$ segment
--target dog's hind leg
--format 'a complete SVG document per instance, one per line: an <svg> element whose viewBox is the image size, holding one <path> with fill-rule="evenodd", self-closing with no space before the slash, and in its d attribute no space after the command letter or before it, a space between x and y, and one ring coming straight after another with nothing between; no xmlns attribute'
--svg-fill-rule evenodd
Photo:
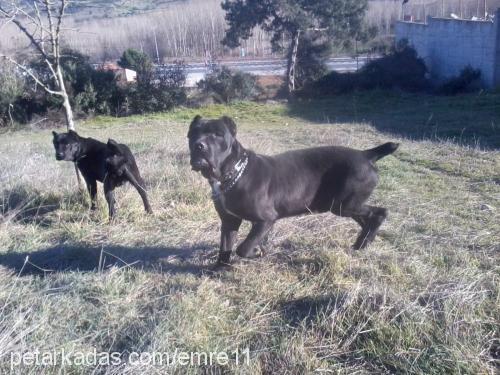
<svg viewBox="0 0 500 375"><path fill-rule="evenodd" d="M107 201L109 209L109 219L111 222L116 212L115 207L115 200L114 193L115 183L113 179L108 177L107 177L104 182L104 189L105 197Z"/></svg>
<svg viewBox="0 0 500 375"><path fill-rule="evenodd" d="M381 225L387 216L387 211L385 208L366 205L364 205L363 208L364 213L361 215L358 214L351 216L356 222L361 225L362 229L355 242L353 246L353 250L358 250L364 248L373 241Z"/></svg>
<svg viewBox="0 0 500 375"><path fill-rule="evenodd" d="M150 214L152 213L152 210L148 200L147 194L145 188L145 183L141 176L137 174L137 176L136 176L126 167L125 166L124 171L128 181L134 186L140 195L144 205L145 211Z"/></svg>
<svg viewBox="0 0 500 375"><path fill-rule="evenodd" d="M257 248L261 243L263 239L272 227L275 221L260 221L258 222L254 222L250 231L246 239L238 246L237 250L237 254L242 257L251 258L257 257L261 255Z"/></svg>
<svg viewBox="0 0 500 375"><path fill-rule="evenodd" d="M352 194L346 199L332 205L331 212L342 217L352 217L361 227L361 231L352 247L356 250L364 248L371 242L373 241L381 225L387 216L387 211L385 208L367 205L363 203L368 199L370 192L365 191L364 194Z"/></svg>
<svg viewBox="0 0 500 375"><path fill-rule="evenodd" d="M353 246L354 251L364 248L373 241L381 225L387 216L387 211L385 208L366 205L362 205L356 208L348 207L343 207L342 210L338 210L332 211L336 214L343 217L351 217L361 226L361 230Z"/></svg>

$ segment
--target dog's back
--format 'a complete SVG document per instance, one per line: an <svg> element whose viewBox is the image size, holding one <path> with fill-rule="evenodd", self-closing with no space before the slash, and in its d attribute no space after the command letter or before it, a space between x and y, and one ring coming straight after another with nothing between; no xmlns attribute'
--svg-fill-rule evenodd
<svg viewBox="0 0 500 375"><path fill-rule="evenodd" d="M80 142L83 152L77 159L77 165L84 177L97 180L98 181L103 182L106 174L105 161L108 151L106 144L95 139L91 138L85 138L81 137Z"/></svg>

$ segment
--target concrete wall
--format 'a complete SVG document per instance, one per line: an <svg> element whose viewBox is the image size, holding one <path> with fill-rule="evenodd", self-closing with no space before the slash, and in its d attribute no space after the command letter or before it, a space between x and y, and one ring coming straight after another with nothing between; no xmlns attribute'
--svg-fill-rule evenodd
<svg viewBox="0 0 500 375"><path fill-rule="evenodd" d="M396 27L396 40L407 39L416 50L419 56L424 59L432 78L438 82L458 75L465 66L470 65L474 68L481 70L481 77L483 86L489 88L500 85L500 8L493 21L482 21L460 20L428 17L427 23L397 22Z"/></svg>

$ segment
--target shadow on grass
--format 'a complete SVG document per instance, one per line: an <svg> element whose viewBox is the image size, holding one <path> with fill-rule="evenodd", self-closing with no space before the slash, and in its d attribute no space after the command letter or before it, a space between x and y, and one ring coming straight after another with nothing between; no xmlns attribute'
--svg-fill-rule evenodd
<svg viewBox="0 0 500 375"><path fill-rule="evenodd" d="M39 224L44 222L44 216L60 208L60 197L52 194L46 195L34 190L29 190L24 186L16 186L15 188L3 191L1 194L0 207L0 212L4 220L12 220L16 222L27 223L35 223Z"/></svg>
<svg viewBox="0 0 500 375"><path fill-rule="evenodd" d="M207 255L202 251L213 246L201 244L195 247L132 247L118 246L90 247L83 245L60 245L45 249L31 252L12 252L0 254L0 265L6 267L23 276L28 275L37 275L44 276L56 272L96 272L103 271L111 267L144 269L160 273L165 272L173 274L181 274L185 273L200 275L210 270L212 250Z"/></svg>
<svg viewBox="0 0 500 375"><path fill-rule="evenodd" d="M298 117L314 123L368 123L381 132L418 140L428 139L430 140L445 139L456 143L496 149L500 148L500 95L493 93L470 94L453 96L438 96L426 94L413 94L390 91L374 91L340 95L324 99L312 100L299 100L288 103L288 114L293 117Z"/></svg>
<svg viewBox="0 0 500 375"><path fill-rule="evenodd" d="M313 325L318 320L324 319L324 317L332 314L334 310L341 309L347 300L347 294L339 294L337 295L330 295L315 297L306 297L284 302L281 307L282 315L283 319L292 327L297 327L302 324L309 326Z"/></svg>
<svg viewBox="0 0 500 375"><path fill-rule="evenodd" d="M63 195L52 192L44 192L33 188L29 188L23 185L18 185L12 188L2 191L0 197L0 223L11 221L23 224L36 224L45 227L52 225L56 218L50 214L63 207L63 200L67 206L76 204L90 209L88 194L86 190L77 188L70 193L66 193Z"/></svg>

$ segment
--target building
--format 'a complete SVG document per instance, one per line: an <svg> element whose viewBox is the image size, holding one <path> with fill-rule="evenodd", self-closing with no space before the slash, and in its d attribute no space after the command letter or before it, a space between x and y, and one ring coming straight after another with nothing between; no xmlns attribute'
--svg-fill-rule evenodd
<svg viewBox="0 0 500 375"><path fill-rule="evenodd" d="M136 71L120 67L117 63L111 63L107 62L97 66L97 69L104 71L110 71L114 73L116 77L118 84L122 85L126 85L137 81L137 75Z"/></svg>
<svg viewBox="0 0 500 375"><path fill-rule="evenodd" d="M492 19L484 20L471 20L452 18L440 18L428 17L425 23L406 21L398 21L395 26L396 40L398 42L403 39L407 40L425 62L429 70L432 79L439 83L449 78L459 75L463 68L469 65L473 68L481 70L481 85L486 88L500 87L500 8Z"/></svg>

